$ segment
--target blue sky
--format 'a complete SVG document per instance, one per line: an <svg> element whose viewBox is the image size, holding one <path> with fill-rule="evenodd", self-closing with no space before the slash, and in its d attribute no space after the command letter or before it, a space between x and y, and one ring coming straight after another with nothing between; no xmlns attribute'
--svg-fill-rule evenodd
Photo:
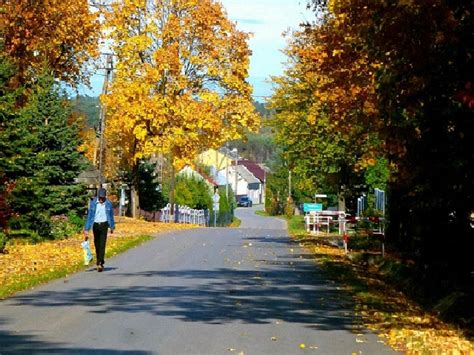
<svg viewBox="0 0 474 355"><path fill-rule="evenodd" d="M313 20L314 16L310 11L306 10L306 0L221 0L222 4L226 8L229 18L237 23L237 27L241 30L253 33L250 43L252 54L249 79L254 88L254 98L259 101L264 101L267 96L271 95L271 85L268 81L271 76L282 74L286 59L281 50L285 48L286 41L282 34L289 29L297 29L300 22ZM97 96L101 91L103 76L96 75L91 78L92 90L82 89L80 93Z"/></svg>
<svg viewBox="0 0 474 355"><path fill-rule="evenodd" d="M289 29L297 29L300 23L313 20L314 14L306 9L306 0L221 0L228 13L230 19L237 22L238 28L244 31L254 33L250 41L250 47L253 52L250 69L250 81L254 88L254 96L259 101L264 101L264 97L271 95L271 84L267 82L271 76L282 74L286 57L281 51L286 47L286 39L281 35Z"/></svg>

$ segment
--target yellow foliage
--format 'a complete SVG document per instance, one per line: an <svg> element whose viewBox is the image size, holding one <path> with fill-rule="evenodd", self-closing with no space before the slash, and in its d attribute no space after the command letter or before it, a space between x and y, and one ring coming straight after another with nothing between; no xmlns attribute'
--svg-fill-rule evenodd
<svg viewBox="0 0 474 355"><path fill-rule="evenodd" d="M116 150L123 165L133 166L137 159L156 153L172 154L178 165L193 160L198 153L210 147L217 147L227 140L239 137L247 130L256 130L260 123L253 107L251 97L251 87L247 82L250 51L247 44L248 34L239 31L227 17L220 3L213 0L192 1L182 0L158 1L154 9L144 9L144 1L128 0L113 3L111 11L106 14L106 25L113 48L117 56L113 81L108 94L100 98L108 108L107 127L107 144Z"/></svg>
<svg viewBox="0 0 474 355"><path fill-rule="evenodd" d="M92 163L94 162L95 156L97 149L98 144L97 141L95 130L91 128L84 130L81 133L81 137L83 142L78 148L79 151L84 153L85 158Z"/></svg>
<svg viewBox="0 0 474 355"><path fill-rule="evenodd" d="M70 268L75 265L82 262L83 258L83 252L81 245L83 238L82 233L68 239L55 241L49 241L38 244L25 244L10 242L7 246L7 254L0 254L0 283L4 289L15 289L18 285L23 283L32 278L39 278L49 273ZM117 221L115 233L108 238L107 245L107 251L112 253L119 248L124 243L138 236L147 235L154 235L168 231L195 228L193 225L175 224L155 223L123 217L118 217ZM93 242L91 242L91 247L95 258Z"/></svg>

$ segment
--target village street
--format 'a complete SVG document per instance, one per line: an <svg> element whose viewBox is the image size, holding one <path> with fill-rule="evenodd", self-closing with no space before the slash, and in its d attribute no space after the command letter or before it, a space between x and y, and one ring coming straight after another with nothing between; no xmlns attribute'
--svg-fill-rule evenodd
<svg viewBox="0 0 474 355"><path fill-rule="evenodd" d="M282 220L254 215L254 209L238 208L237 215L242 221L241 228L209 228L169 233L107 261L105 272L99 273L91 269L17 295L0 303L0 353L90 353L220 354L302 354L306 353L329 354L383 354L393 352L374 334L359 328L357 319L352 310L350 297L336 284L327 280L310 256L287 236L286 223Z"/></svg>

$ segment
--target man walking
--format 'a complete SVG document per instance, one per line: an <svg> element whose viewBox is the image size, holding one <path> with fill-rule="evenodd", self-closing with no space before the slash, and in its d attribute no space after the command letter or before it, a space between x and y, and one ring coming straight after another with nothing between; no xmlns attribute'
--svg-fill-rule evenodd
<svg viewBox="0 0 474 355"><path fill-rule="evenodd" d="M104 268L104 262L106 245L108 229L110 229L110 234L112 234L115 228L115 224L112 203L106 197L106 189L100 188L97 193L97 197L93 199L90 205L84 230L85 240L88 240L90 230L92 227L94 238L94 243L96 251L96 257L97 271L102 272Z"/></svg>

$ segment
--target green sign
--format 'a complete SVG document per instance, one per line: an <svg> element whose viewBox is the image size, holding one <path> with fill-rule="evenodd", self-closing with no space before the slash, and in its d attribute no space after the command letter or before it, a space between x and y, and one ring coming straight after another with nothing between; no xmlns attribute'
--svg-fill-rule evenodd
<svg viewBox="0 0 474 355"><path fill-rule="evenodd" d="M303 208L304 212L321 211L322 211L322 207L323 207L321 203L304 203Z"/></svg>

